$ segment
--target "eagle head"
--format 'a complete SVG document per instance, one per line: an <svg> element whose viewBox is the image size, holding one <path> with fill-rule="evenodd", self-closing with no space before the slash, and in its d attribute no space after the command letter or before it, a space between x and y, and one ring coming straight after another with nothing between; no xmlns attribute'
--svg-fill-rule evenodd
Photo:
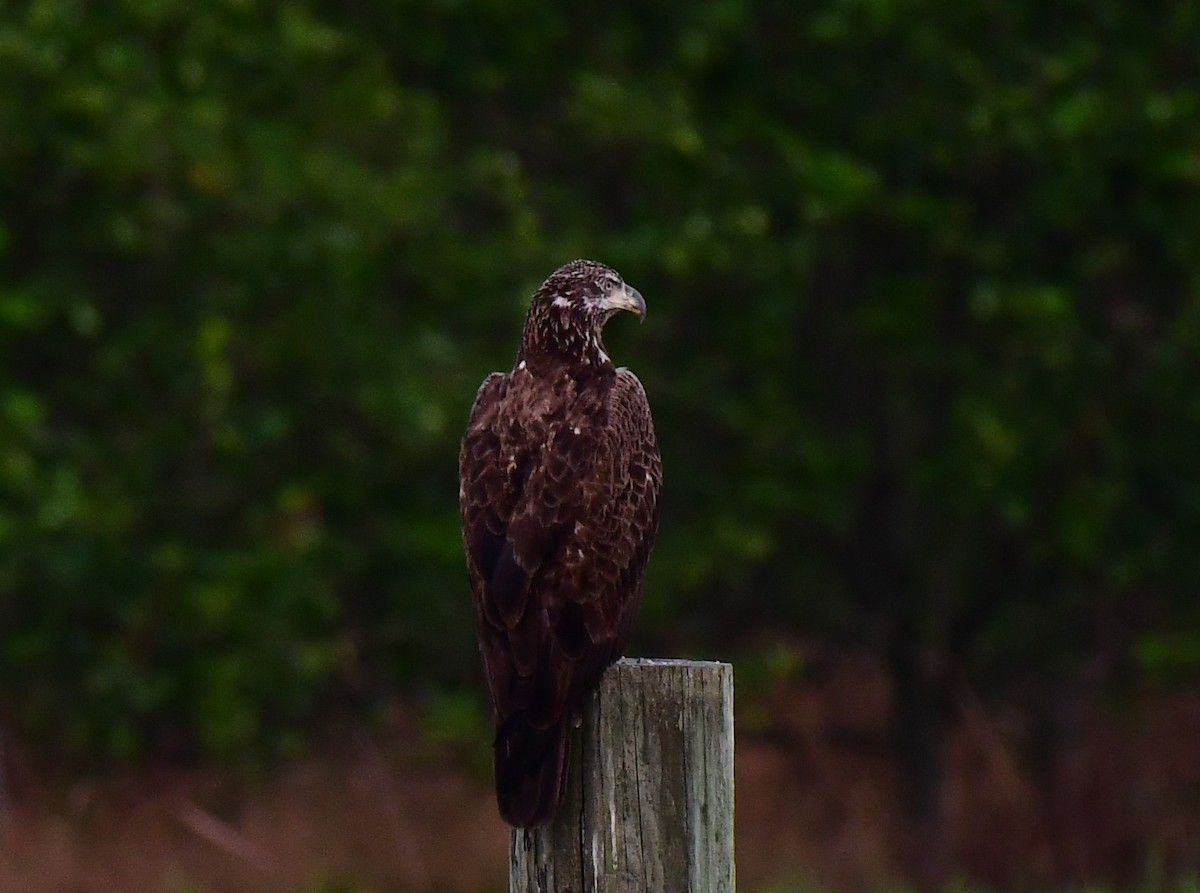
<svg viewBox="0 0 1200 893"><path fill-rule="evenodd" d="M552 362L572 368L612 365L603 348L601 334L604 324L621 310L629 311L644 319L647 305L638 290L628 285L615 270L598 262L580 259L567 263L550 275L533 296L527 317L518 360L533 366L545 366Z"/></svg>

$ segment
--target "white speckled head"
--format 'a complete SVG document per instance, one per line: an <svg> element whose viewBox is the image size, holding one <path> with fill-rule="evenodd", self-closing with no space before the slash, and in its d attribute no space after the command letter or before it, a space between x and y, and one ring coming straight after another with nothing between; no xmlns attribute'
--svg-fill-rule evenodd
<svg viewBox="0 0 1200 893"><path fill-rule="evenodd" d="M643 319L646 312L645 301L637 290L627 285L617 272L604 264L588 260L576 260L562 266L551 275L534 294L526 320L519 359L539 369L553 362L573 368L604 367L612 363L603 347L601 335L604 324L620 311L629 311Z"/></svg>

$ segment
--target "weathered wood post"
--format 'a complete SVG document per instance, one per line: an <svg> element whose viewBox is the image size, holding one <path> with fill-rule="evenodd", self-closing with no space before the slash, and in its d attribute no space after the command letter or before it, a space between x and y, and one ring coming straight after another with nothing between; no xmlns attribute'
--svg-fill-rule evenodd
<svg viewBox="0 0 1200 893"><path fill-rule="evenodd" d="M733 667L725 663L653 660L623 660L609 668L589 704L573 740L568 788L562 808L552 823L530 831L513 830L510 836L510 893L646 893L734 893L733 776Z"/></svg>

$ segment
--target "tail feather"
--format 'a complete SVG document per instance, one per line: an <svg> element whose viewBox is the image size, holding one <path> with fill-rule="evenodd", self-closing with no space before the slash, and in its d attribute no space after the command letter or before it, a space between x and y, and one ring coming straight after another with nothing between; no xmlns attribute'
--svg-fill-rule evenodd
<svg viewBox="0 0 1200 893"><path fill-rule="evenodd" d="M549 821L558 810L566 785L569 730L564 722L543 729L531 724L522 710L510 716L497 730L494 746L494 762L497 799L501 815L508 824L520 828L529 828Z"/></svg>

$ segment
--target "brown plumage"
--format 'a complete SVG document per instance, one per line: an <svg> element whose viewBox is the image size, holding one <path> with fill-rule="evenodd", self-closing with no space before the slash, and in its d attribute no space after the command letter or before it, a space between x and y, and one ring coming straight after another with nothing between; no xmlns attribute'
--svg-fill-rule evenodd
<svg viewBox="0 0 1200 893"><path fill-rule="evenodd" d="M621 656L640 604L644 572L656 531L662 469L647 398L635 374L612 364L601 343L601 327L618 311L646 312L641 295L603 264L582 260L567 264L551 275L532 297L514 370L488 376L478 391L460 451L460 501L463 538L475 608L477 631L495 717L494 763L497 799L503 819L517 827L537 826L553 816L563 793L570 731L586 696L595 688L605 667Z"/></svg>

